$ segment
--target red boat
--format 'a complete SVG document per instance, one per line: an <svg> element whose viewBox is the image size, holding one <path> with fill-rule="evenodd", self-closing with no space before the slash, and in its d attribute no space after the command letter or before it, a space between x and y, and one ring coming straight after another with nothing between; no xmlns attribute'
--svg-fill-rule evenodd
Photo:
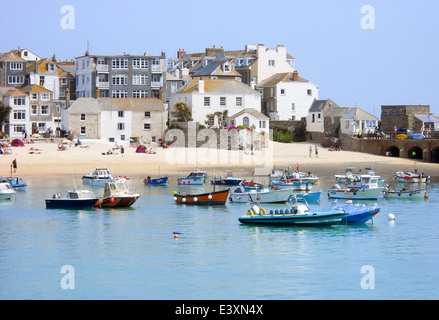
<svg viewBox="0 0 439 320"><path fill-rule="evenodd" d="M193 195L188 194L174 193L174 199L177 204L200 205L225 205L229 195L230 189L225 189L227 190L216 191L208 193L198 194L191 194Z"/></svg>

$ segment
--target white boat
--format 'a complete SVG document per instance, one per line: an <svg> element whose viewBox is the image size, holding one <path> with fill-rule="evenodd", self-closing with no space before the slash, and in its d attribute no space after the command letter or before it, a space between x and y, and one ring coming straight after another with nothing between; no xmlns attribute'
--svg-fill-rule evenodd
<svg viewBox="0 0 439 320"><path fill-rule="evenodd" d="M202 185L207 179L207 173L204 171L200 171L197 167L197 169L193 171L185 178L178 178L177 180L179 185Z"/></svg>
<svg viewBox="0 0 439 320"><path fill-rule="evenodd" d="M350 187L346 186L342 188L339 184L334 185L328 192L329 198L335 199L358 200L376 200L381 197L384 189L384 187L378 186L379 176L361 175L361 186L357 187Z"/></svg>
<svg viewBox="0 0 439 320"><path fill-rule="evenodd" d="M231 202L246 203L250 201L257 201L261 203L279 203L286 202L293 193L295 189L289 188L291 189L279 189L267 188L256 190L245 191L244 187L240 186L231 193L229 198Z"/></svg>
<svg viewBox="0 0 439 320"><path fill-rule="evenodd" d="M307 173L303 172L298 172L298 171L291 173L287 171L283 172L283 170L277 169L271 171L269 175L269 181L273 184L274 182L283 181L292 182L296 184L307 184L305 183L313 184L317 183L319 180L319 178L310 172Z"/></svg>
<svg viewBox="0 0 439 320"><path fill-rule="evenodd" d="M424 199L428 198L427 190L425 189L408 189L404 188L399 190L390 189L388 186L384 191L384 197L387 199Z"/></svg>
<svg viewBox="0 0 439 320"><path fill-rule="evenodd" d="M363 175L361 173L361 169L357 175L352 172L352 168L347 168L346 171L345 175L335 175L335 180L336 178L337 183L343 184L346 186L344 187L353 188L358 188L362 186L362 176L369 176L378 178L378 184L381 188L385 186L385 178L381 177L382 176L377 176L373 170L369 168L364 168L367 172L367 174Z"/></svg>
<svg viewBox="0 0 439 320"><path fill-rule="evenodd" d="M100 198L98 204L101 207L129 207L133 204L139 199L140 195L136 193L131 192L127 187L123 180L114 181L106 182L103 197Z"/></svg>
<svg viewBox="0 0 439 320"><path fill-rule="evenodd" d="M396 178L398 182L405 183L425 183L429 181L430 178L431 177L423 173L418 173L416 169L415 172L407 172L399 171L394 174L394 178Z"/></svg>
<svg viewBox="0 0 439 320"><path fill-rule="evenodd" d="M93 173L89 173L83 176L82 179L83 182L92 186L104 186L106 182L111 182L117 180L115 179L107 168L96 168L94 172Z"/></svg>
<svg viewBox="0 0 439 320"><path fill-rule="evenodd" d="M10 183L8 182L1 182L0 185L0 200L11 200L14 195L16 192L12 187Z"/></svg>
<svg viewBox="0 0 439 320"><path fill-rule="evenodd" d="M280 180L278 181L272 181L272 186L274 186L280 189L300 188L301 189L311 190L312 186L312 184L308 183L303 183L303 184L297 181L287 180Z"/></svg>

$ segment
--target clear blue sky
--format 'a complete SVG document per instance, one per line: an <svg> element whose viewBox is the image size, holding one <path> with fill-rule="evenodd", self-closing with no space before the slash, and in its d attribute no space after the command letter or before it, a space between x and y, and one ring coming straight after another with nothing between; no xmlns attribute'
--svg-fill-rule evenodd
<svg viewBox="0 0 439 320"><path fill-rule="evenodd" d="M73 59L84 54L88 41L91 54L140 54L159 55L163 50L168 58L175 57L178 49L183 47L188 53L205 51L205 47L222 46L227 50L244 49L245 45L261 43L272 49L278 44L284 44L290 54L296 58L296 67L300 75L320 86L319 98L323 99L330 98L342 106L358 106L379 116L381 104L430 104L432 112L439 114L439 18L439 0L398 1L392 0L337 0L333 1L325 0L234 0L209 1L201 0L165 0L161 1L115 0L24 1L19 2L0 0L0 52L5 52L18 47L27 48L41 56L51 58L54 52L58 59ZM60 13L63 5L72 5L75 11L75 29L63 29L60 23L65 14ZM375 12L375 29L362 29L361 22L367 13L361 13L361 7L371 5Z"/></svg>

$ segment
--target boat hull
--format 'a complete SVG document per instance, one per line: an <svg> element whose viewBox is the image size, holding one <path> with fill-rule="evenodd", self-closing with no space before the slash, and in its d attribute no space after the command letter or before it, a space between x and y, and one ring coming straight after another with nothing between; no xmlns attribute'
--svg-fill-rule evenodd
<svg viewBox="0 0 439 320"><path fill-rule="evenodd" d="M200 205L204 206L209 205L225 205L226 201L227 201L230 189L215 192L200 194L193 195L185 194L175 194L174 199L177 204L196 205Z"/></svg>
<svg viewBox="0 0 439 320"><path fill-rule="evenodd" d="M346 213L342 211L330 211L332 212L320 213L298 214L271 214L251 215L243 216L238 219L242 224L265 225L293 226L328 226L337 224L341 222Z"/></svg>
<svg viewBox="0 0 439 320"><path fill-rule="evenodd" d="M393 190L384 192L384 197L390 199L423 199L426 197L426 193L427 193L426 189L422 189L424 190L403 190L397 191Z"/></svg>
<svg viewBox="0 0 439 320"><path fill-rule="evenodd" d="M92 209L98 201L97 197L96 199L80 199L76 200L68 199L47 199L45 200L47 209Z"/></svg>
<svg viewBox="0 0 439 320"><path fill-rule="evenodd" d="M178 180L178 184L181 185L203 185L204 183L204 178L202 177L196 177L194 178L179 178Z"/></svg>
<svg viewBox="0 0 439 320"><path fill-rule="evenodd" d="M293 189L265 190L258 191L253 191L241 193L235 193L235 192L230 195L230 202L245 203L251 201L250 198L251 197L253 201L257 201L261 203L279 203L286 202L293 192Z"/></svg>
<svg viewBox="0 0 439 320"><path fill-rule="evenodd" d="M15 193L16 192L13 192L9 193L0 193L0 201L3 200L11 200L13 197Z"/></svg>
<svg viewBox="0 0 439 320"><path fill-rule="evenodd" d="M329 190L328 194L329 198L335 199L354 200L378 200L382 196L382 192L384 189L384 187L377 187L379 188L359 189L333 189Z"/></svg>
<svg viewBox="0 0 439 320"><path fill-rule="evenodd" d="M128 196L112 196L104 198L99 199L99 204L96 206L105 207L129 207L133 205L138 199L141 196L137 195L132 195Z"/></svg>
<svg viewBox="0 0 439 320"><path fill-rule="evenodd" d="M167 185L168 181L168 177L160 177L162 178L148 179L144 179L144 181L143 181L145 185L159 185L163 186Z"/></svg>
<svg viewBox="0 0 439 320"><path fill-rule="evenodd" d="M400 183L425 183L429 180L428 179L427 177L418 178L420 177L397 177L397 181Z"/></svg>
<svg viewBox="0 0 439 320"><path fill-rule="evenodd" d="M344 210L347 214L342 220L339 224L363 224L372 219L376 215L380 212L380 208L376 206L362 206L358 205L346 204L347 205L337 206L336 210L337 209Z"/></svg>
<svg viewBox="0 0 439 320"><path fill-rule="evenodd" d="M220 185L231 186L235 186L239 185L242 181L242 179L236 178L229 178L227 179L223 179L211 180L211 184L214 185Z"/></svg>

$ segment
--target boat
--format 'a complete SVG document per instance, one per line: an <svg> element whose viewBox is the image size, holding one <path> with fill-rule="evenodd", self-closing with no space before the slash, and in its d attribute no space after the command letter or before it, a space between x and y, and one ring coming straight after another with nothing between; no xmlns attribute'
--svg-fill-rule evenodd
<svg viewBox="0 0 439 320"><path fill-rule="evenodd" d="M8 182L11 184L12 188L17 190L24 189L28 185L24 183L22 178L16 177L12 177L12 176L10 177L0 177L0 182Z"/></svg>
<svg viewBox="0 0 439 320"><path fill-rule="evenodd" d="M300 184L314 184L319 182L319 177L316 176L310 172L306 173L302 172L294 172L291 174L285 175L283 179L280 180L286 180L286 181L290 180L292 182L296 182Z"/></svg>
<svg viewBox="0 0 439 320"><path fill-rule="evenodd" d="M379 186L378 183L379 178L376 176L365 175L361 175L361 180L359 186L352 187L346 186L342 188L339 184L334 185L329 191L328 194L329 198L337 199L356 200L376 200L381 197L384 187Z"/></svg>
<svg viewBox="0 0 439 320"><path fill-rule="evenodd" d="M179 185L203 185L204 183L207 179L207 174L205 171L201 171L197 169L196 170L191 172L186 178L180 178L177 180Z"/></svg>
<svg viewBox="0 0 439 320"><path fill-rule="evenodd" d="M305 188L308 190L310 190L312 188L312 184L306 183L301 183L298 181L293 181L288 179L286 180L272 181L270 185L281 189L284 188L289 188L287 189L296 188Z"/></svg>
<svg viewBox="0 0 439 320"><path fill-rule="evenodd" d="M240 186L231 193L229 198L231 202L244 203L250 202L252 198L262 203L281 203L286 202L293 192L293 189L280 189L266 188L258 190L252 190L246 191L244 187Z"/></svg>
<svg viewBox="0 0 439 320"><path fill-rule="evenodd" d="M359 175L354 174L353 171L354 168L353 167L349 167L347 168L346 169L345 174L341 174L335 175L336 182L339 183L345 183L349 181L359 180ZM358 178L356 177L357 175L358 177Z"/></svg>
<svg viewBox="0 0 439 320"><path fill-rule="evenodd" d="M345 210L334 209L318 212L312 211L305 200L296 198L290 201L291 208L270 210L268 213L259 203L252 204L246 215L239 217L238 219L242 224L265 225L298 226L326 226L339 224L346 215Z"/></svg>
<svg viewBox="0 0 439 320"><path fill-rule="evenodd" d="M129 207L133 204L139 199L140 195L136 193L130 192L125 183L125 181L121 180L117 180L115 181L110 181L105 183L104 192L103 197L99 199L98 203L96 203L96 206L105 207Z"/></svg>
<svg viewBox="0 0 439 320"><path fill-rule="evenodd" d="M380 208L376 205L354 204L353 205L352 200L349 200L344 203L346 204L332 206L334 207L332 208L345 211L347 215L340 222L340 224L363 224L372 219L376 215L380 212Z"/></svg>
<svg viewBox="0 0 439 320"><path fill-rule="evenodd" d="M227 172L227 174L225 177L221 177L215 176L215 177L211 179L211 184L214 185L219 185L236 186L240 184L243 180L243 179L238 178L234 178L231 172Z"/></svg>
<svg viewBox="0 0 439 320"><path fill-rule="evenodd" d="M10 183L8 182L0 182L0 200L11 200L16 192L12 187Z"/></svg>
<svg viewBox="0 0 439 320"><path fill-rule="evenodd" d="M158 185L165 186L169 183L168 181L168 177L154 178L152 178L149 176L143 180L143 183L146 185Z"/></svg>
<svg viewBox="0 0 439 320"><path fill-rule="evenodd" d="M343 175L335 175L335 180L336 178L337 183L343 183L346 187L353 188L358 188L362 186L362 178L361 169L360 169L358 174L354 174L352 171L352 168L347 168L345 174ZM378 178L378 185L381 186L385 186L385 178L380 176L377 176L374 171L370 168L365 168L365 169L367 173L363 176L367 176L374 177Z"/></svg>
<svg viewBox="0 0 439 320"><path fill-rule="evenodd" d="M230 189L225 190L217 191L199 194L188 194L174 192L174 199L177 204L198 205L225 205L229 195Z"/></svg>
<svg viewBox="0 0 439 320"><path fill-rule="evenodd" d="M74 189L66 193L64 197L61 197L60 193L57 193L52 196L52 198L45 199L46 207L48 209L52 209L56 208L61 209L89 209L93 208L99 199L94 195L92 191L80 189Z"/></svg>
<svg viewBox="0 0 439 320"><path fill-rule="evenodd" d="M414 133L409 137L412 139L425 139L425 135L421 133Z"/></svg>
<svg viewBox="0 0 439 320"><path fill-rule="evenodd" d="M428 197L427 191L424 187L424 189L409 189L403 188L398 190L392 189L391 190L389 186L384 190L383 195L384 193L384 198L389 199L427 199Z"/></svg>
<svg viewBox="0 0 439 320"><path fill-rule="evenodd" d="M398 182L405 183L425 183L429 181L430 180L430 176L423 173L418 173L416 169L415 172L410 172L398 171L393 175L394 179L397 179Z"/></svg>
<svg viewBox="0 0 439 320"><path fill-rule="evenodd" d="M89 173L83 176L82 179L83 183L86 183L92 186L104 186L106 182L113 181L117 180L115 179L107 168L96 168L94 172L93 173Z"/></svg>
<svg viewBox="0 0 439 320"><path fill-rule="evenodd" d="M255 190L259 190L263 189L263 184L256 182L252 181L254 180L248 181L244 180L243 182L242 180L241 186L243 186L246 192L247 191Z"/></svg>

